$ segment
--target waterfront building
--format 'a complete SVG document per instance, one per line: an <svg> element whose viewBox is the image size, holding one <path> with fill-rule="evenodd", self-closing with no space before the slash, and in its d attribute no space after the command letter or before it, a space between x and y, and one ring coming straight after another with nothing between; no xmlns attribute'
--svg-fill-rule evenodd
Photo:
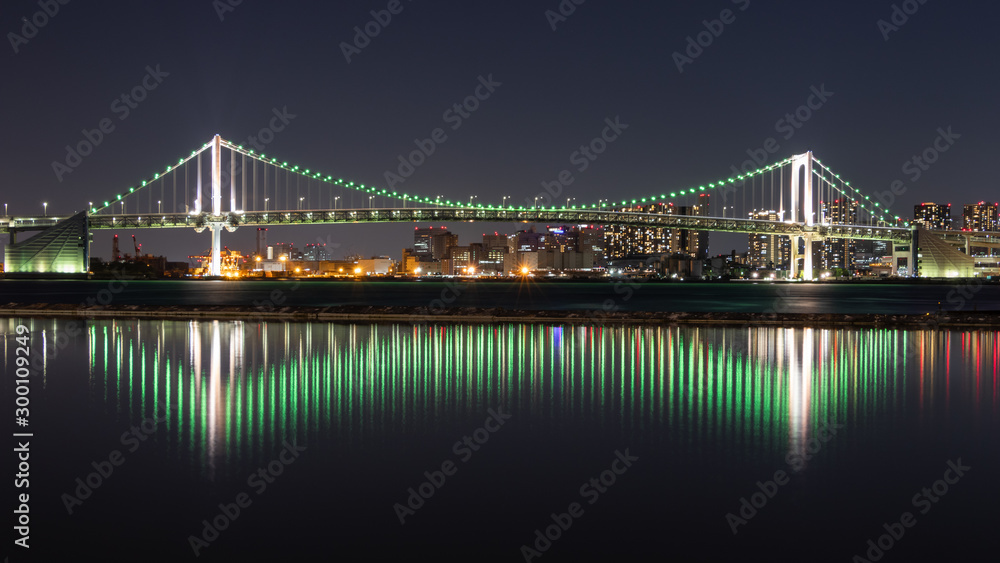
<svg viewBox="0 0 1000 563"><path fill-rule="evenodd" d="M938 204L931 202L927 202L914 205L914 215L913 222L927 229L935 229L950 230L952 227L951 204Z"/></svg>
<svg viewBox="0 0 1000 563"><path fill-rule="evenodd" d="M791 263L791 237L785 236L754 233L748 236L748 261L751 266L758 269L787 270ZM774 210L756 210L748 214L751 220L758 220L779 221L778 212Z"/></svg>
<svg viewBox="0 0 1000 563"><path fill-rule="evenodd" d="M855 257L857 252L856 241L852 239L828 239L823 242L818 263L822 269L828 270L841 269L853 269L855 265ZM829 202L821 202L822 223L837 225L858 225L858 220L859 203L855 200L842 198Z"/></svg>

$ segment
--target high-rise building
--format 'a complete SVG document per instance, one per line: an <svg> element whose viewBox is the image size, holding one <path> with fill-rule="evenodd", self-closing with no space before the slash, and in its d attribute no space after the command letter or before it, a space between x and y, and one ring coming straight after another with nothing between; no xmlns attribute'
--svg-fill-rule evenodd
<svg viewBox="0 0 1000 563"><path fill-rule="evenodd" d="M507 235L500 235L496 232L493 234L483 234L483 244L486 249L505 249L510 247L510 237Z"/></svg>
<svg viewBox="0 0 1000 563"><path fill-rule="evenodd" d="M789 236L772 235L756 233L748 235L748 261L751 267L782 270L790 268L791 254L791 241ZM774 210L755 210L748 215L751 220L757 220L778 221L778 212Z"/></svg>
<svg viewBox="0 0 1000 563"><path fill-rule="evenodd" d="M435 234L447 233L447 228L443 227L436 229L432 227L419 228L415 228L414 239L414 255L422 259L430 259L433 254L432 241Z"/></svg>
<svg viewBox="0 0 1000 563"><path fill-rule="evenodd" d="M603 267L607 264L604 259L605 253L605 235L602 227L593 225L583 226L581 225L578 231L576 248L583 256L583 263L592 265L594 267Z"/></svg>
<svg viewBox="0 0 1000 563"><path fill-rule="evenodd" d="M822 243L822 249L819 266L823 269L852 269L855 264L856 245L854 239L828 239ZM856 200L842 198L829 202L821 202L821 210L824 222L837 225L857 225L859 205Z"/></svg>
<svg viewBox="0 0 1000 563"><path fill-rule="evenodd" d="M669 251L675 253L685 254L692 257L702 259L708 258L709 236L709 231L695 231L684 229L676 229ZM697 202L694 206L682 206L679 210L679 215L696 216L710 216L710 194L699 194Z"/></svg>
<svg viewBox="0 0 1000 563"><path fill-rule="evenodd" d="M536 252L544 247L544 236L540 233L535 232L533 227L530 231L519 231L516 236L516 240L515 251L520 253L523 252Z"/></svg>
<svg viewBox="0 0 1000 563"><path fill-rule="evenodd" d="M951 204L938 204L931 202L927 202L914 205L914 223L922 226L928 229L946 229L950 230L952 227Z"/></svg>
<svg viewBox="0 0 1000 563"><path fill-rule="evenodd" d="M656 228L645 226L633 226L609 225L604 228L605 243L605 256L610 259L618 259L631 256L668 253L672 251L671 244L673 233L671 229ZM642 213L675 214L677 209L673 204L661 203L657 203L619 209L616 211Z"/></svg>
<svg viewBox="0 0 1000 563"><path fill-rule="evenodd" d="M306 244L304 251L302 254L305 261L321 261L330 260L325 243L324 244Z"/></svg>
<svg viewBox="0 0 1000 563"><path fill-rule="evenodd" d="M442 260L442 271L448 275L460 275L473 272L468 270L475 267L471 260L470 246L460 246L454 245L448 247L447 251Z"/></svg>
<svg viewBox="0 0 1000 563"><path fill-rule="evenodd" d="M989 231L994 232L1000 230L1000 225L998 225L998 204L981 201L977 204L968 204L964 205L963 216L963 230L980 232L985 231ZM997 254L998 249L991 249L987 247L973 247L966 249L972 256Z"/></svg>
<svg viewBox="0 0 1000 563"><path fill-rule="evenodd" d="M963 216L963 230L974 231L995 231L1000 230L998 227L998 203L987 203L982 201L977 204L968 204L964 205Z"/></svg>
<svg viewBox="0 0 1000 563"><path fill-rule="evenodd" d="M449 248L458 245L458 235L450 233L445 230L438 230L431 238L431 258L435 260L441 260L446 257Z"/></svg>
<svg viewBox="0 0 1000 563"><path fill-rule="evenodd" d="M263 256L266 254L267 244L267 228L257 228L256 239L256 256Z"/></svg>
<svg viewBox="0 0 1000 563"><path fill-rule="evenodd" d="M277 243L274 247L274 254L278 260L281 256L285 256L287 260L294 260L298 258L299 253L294 247L293 243Z"/></svg>

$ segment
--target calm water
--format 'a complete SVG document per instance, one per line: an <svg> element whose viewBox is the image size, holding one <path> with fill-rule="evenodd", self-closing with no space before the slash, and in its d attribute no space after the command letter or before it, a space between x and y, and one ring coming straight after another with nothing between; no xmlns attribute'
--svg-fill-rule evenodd
<svg viewBox="0 0 1000 563"><path fill-rule="evenodd" d="M39 368L31 383L31 560L194 561L191 536L209 537L196 559L209 561L340 560L525 561L522 545L540 549L534 561L850 561L909 511L917 522L886 553L881 561L974 560L977 548L995 545L999 484L1000 332L741 328L613 328L546 326L383 326L223 322L99 321L76 325L64 320L4 319L4 397L12 397L17 323L26 323ZM967 469L932 502L919 496L960 459ZM764 502L757 481L774 495L739 522L741 500ZM248 501L231 522L220 513L238 500ZM205 529L205 519L226 527L217 535ZM552 515L571 525L564 532L554 527ZM27 560L19 550L8 550L12 562ZM558 539L535 542L546 529ZM95 467L114 471L98 480Z"/></svg>
<svg viewBox="0 0 1000 563"><path fill-rule="evenodd" d="M647 283L623 281L570 283L533 281L507 282L420 281L411 282L173 281L83 281L0 280L0 302L81 304L90 300L121 305L233 305L249 307L363 305L430 307L500 307L531 310L706 311L825 313L873 313L892 314L963 310L1000 310L1000 285L984 285L979 282L958 282L954 285L847 284L694 283Z"/></svg>

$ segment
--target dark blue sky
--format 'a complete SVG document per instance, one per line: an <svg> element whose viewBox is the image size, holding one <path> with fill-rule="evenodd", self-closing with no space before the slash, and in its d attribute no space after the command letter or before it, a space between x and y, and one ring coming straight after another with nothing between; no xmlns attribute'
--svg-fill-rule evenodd
<svg viewBox="0 0 1000 563"><path fill-rule="evenodd" d="M562 194L579 202L650 195L717 180L772 137L780 147L769 162L808 150L869 194L885 191L895 179L905 181L891 209L909 219L915 202L932 200L962 203L1000 198L991 170L998 120L997 5L971 2L895 2L920 8L886 38L877 21L892 18L893 2L770 2L756 1L646 2L587 0L553 30L545 10L559 11L560 1L401 1L402 10L348 64L341 46L390 2L244 1L219 17L218 2L68 2L24 43L8 34L23 32L24 19L42 21L38 2L5 2L0 24L4 33L2 98L4 133L0 139L4 199L13 214L40 214L45 200L52 214L68 213L118 193L209 140L215 133L239 143L268 125L276 107L295 115L265 148L268 154L361 183L385 185L384 173L436 127L448 127L448 140L397 190L498 204L504 195L524 202L571 165L572 152L603 132L605 119L618 117L629 126ZM412 224L271 229L271 242L327 240L343 253L398 255L411 241ZM145 250L176 259L208 248L209 236L186 231L137 231ZM106 117L116 126L78 166L58 179L52 165ZM475 91L480 75L501 84L455 131L442 119L445 110ZM727 8L735 17L680 73L673 56ZM917 180L902 167L933 144L941 127L960 135ZM114 102L157 66L168 76L126 115ZM808 101L812 87L832 93L799 129L776 128L778 121ZM516 225L458 225L464 242L484 231L515 230ZM229 247L251 249L254 232L245 229L223 236ZM711 252L727 252L742 240L713 235ZM97 232L93 255L110 255L110 232Z"/></svg>

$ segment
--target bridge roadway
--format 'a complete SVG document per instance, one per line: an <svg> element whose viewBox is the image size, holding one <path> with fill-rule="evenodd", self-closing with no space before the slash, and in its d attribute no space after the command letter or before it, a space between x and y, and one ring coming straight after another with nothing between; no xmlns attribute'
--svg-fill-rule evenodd
<svg viewBox="0 0 1000 563"><path fill-rule="evenodd" d="M806 225L801 223L746 219L624 212L607 210L557 209L535 209L523 210L470 208L393 208L318 210L279 210L264 212L226 212L215 217L209 213L127 214L93 214L88 217L90 229L204 228L212 224L221 225L230 230L244 226L263 226L400 222L446 223L451 222L516 222L521 223L613 225L735 233L802 236L814 239L837 238L909 242L913 234L909 228L841 225ZM7 232L40 230L50 227L66 217L0 217L0 230Z"/></svg>

